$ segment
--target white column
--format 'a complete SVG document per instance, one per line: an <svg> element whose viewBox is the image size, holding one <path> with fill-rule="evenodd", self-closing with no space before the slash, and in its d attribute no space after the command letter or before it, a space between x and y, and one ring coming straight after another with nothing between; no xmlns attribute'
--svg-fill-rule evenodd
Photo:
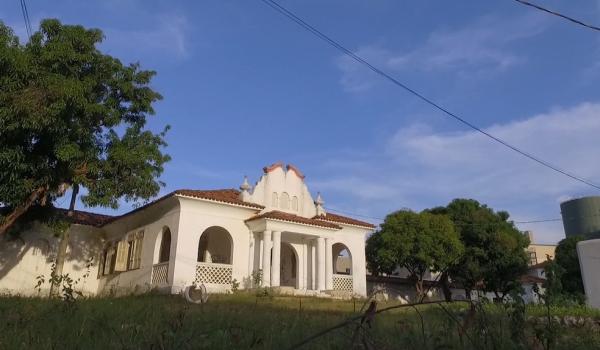
<svg viewBox="0 0 600 350"><path fill-rule="evenodd" d="M302 251L302 278L300 279L300 283L299 288L304 290L308 289L307 285L308 285L308 246L307 248L308 242L304 239L303 238Z"/></svg>
<svg viewBox="0 0 600 350"><path fill-rule="evenodd" d="M265 230L263 233L262 245L263 245L262 271L262 287L271 287L270 281L271 263L271 231Z"/></svg>
<svg viewBox="0 0 600 350"><path fill-rule="evenodd" d="M254 270L255 247L255 240L254 235L252 231L249 231L249 251L248 258L249 256L248 267L248 275L251 279L252 274Z"/></svg>
<svg viewBox="0 0 600 350"><path fill-rule="evenodd" d="M271 286L276 287L280 285L280 277L281 245L281 232L277 231L273 231L272 234L273 245L272 252L271 280Z"/></svg>
<svg viewBox="0 0 600 350"><path fill-rule="evenodd" d="M312 290L316 290L316 251L315 242L316 241L312 240L309 242L310 254L310 289Z"/></svg>
<svg viewBox="0 0 600 350"><path fill-rule="evenodd" d="M317 258L316 256L317 264L317 290L321 291L326 289L326 281L325 283L326 278L325 274L326 270L325 265L326 265L325 258L325 240L322 236L317 239Z"/></svg>
<svg viewBox="0 0 600 350"><path fill-rule="evenodd" d="M330 238L326 238L325 241L325 249L326 253L325 256L326 262L325 285L327 290L332 290L333 288L333 270L332 247L332 239Z"/></svg>

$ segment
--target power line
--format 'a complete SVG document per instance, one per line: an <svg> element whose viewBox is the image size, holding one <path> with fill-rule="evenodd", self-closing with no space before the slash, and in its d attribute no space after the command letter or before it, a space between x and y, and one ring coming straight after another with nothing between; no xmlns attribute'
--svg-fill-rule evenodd
<svg viewBox="0 0 600 350"><path fill-rule="evenodd" d="M518 148L480 128L468 121L455 114L413 89L409 87L387 73L378 68L340 44L303 20L273 0L260 0L281 14L292 20L303 28L359 63L415 96L443 113L511 150L541 165L565 176L594 188L600 191L600 186L595 184L576 175L561 169L541 159Z"/></svg>
<svg viewBox="0 0 600 350"><path fill-rule="evenodd" d="M514 0L519 3L539 10L550 14L556 16L560 17L566 20L579 25L593 30L600 31L600 27L588 24L573 18L554 11L548 9L540 6L536 4L523 0Z"/></svg>
<svg viewBox="0 0 600 350"><path fill-rule="evenodd" d="M25 0L20 0L20 4L25 25L27 33L29 39L31 39L32 33L32 29L27 7Z"/></svg>

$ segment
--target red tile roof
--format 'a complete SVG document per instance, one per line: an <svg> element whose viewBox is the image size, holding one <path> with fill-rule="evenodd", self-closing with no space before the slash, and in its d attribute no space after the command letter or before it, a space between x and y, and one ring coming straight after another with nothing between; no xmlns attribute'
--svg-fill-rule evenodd
<svg viewBox="0 0 600 350"><path fill-rule="evenodd" d="M257 204L243 201L239 198L240 196L240 191L233 189L209 190L196 190L183 189L174 191L174 194L191 197L216 201L226 203L239 205L249 207L260 209L264 209L264 206Z"/></svg>
<svg viewBox="0 0 600 350"><path fill-rule="evenodd" d="M522 283L538 283L540 284L545 282L546 280L546 279L535 276L529 275L524 275L520 277L521 284Z"/></svg>
<svg viewBox="0 0 600 350"><path fill-rule="evenodd" d="M270 211L265 213L257 215L245 220L247 222L263 218L270 219L278 220L297 223L303 224L323 227L337 229L341 229L341 227L333 223L328 222L321 220L312 219L299 216L292 214L279 211Z"/></svg>
<svg viewBox="0 0 600 350"><path fill-rule="evenodd" d="M370 223L358 220L348 217L330 213L326 213L326 215L322 216L316 216L312 218L316 220L332 222L346 224L358 226L370 228L375 228L376 226Z"/></svg>
<svg viewBox="0 0 600 350"><path fill-rule="evenodd" d="M541 269L545 268L545 266L549 264L549 261L547 260L544 261L530 266L529 265L528 270L531 270L536 269L543 268Z"/></svg>
<svg viewBox="0 0 600 350"><path fill-rule="evenodd" d="M283 170L283 164L282 162L278 162L269 166L265 166L263 169L264 173L267 173L272 171L276 169L277 168L282 168Z"/></svg>
<svg viewBox="0 0 600 350"><path fill-rule="evenodd" d="M286 167L286 168L289 172L290 170L294 172L299 178L303 180L305 179L305 175L303 175L301 171L295 166L291 164L288 164Z"/></svg>
<svg viewBox="0 0 600 350"><path fill-rule="evenodd" d="M86 225L97 227L100 227L107 222L114 218L114 216L108 215L99 214L88 212L76 210L74 211L73 216L69 217L67 216L68 210L61 208L56 208L59 215L75 224Z"/></svg>

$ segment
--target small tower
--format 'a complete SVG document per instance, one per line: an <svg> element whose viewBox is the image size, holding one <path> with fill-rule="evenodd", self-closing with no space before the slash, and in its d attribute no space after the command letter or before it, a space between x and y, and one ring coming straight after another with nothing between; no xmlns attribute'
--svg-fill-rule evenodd
<svg viewBox="0 0 600 350"><path fill-rule="evenodd" d="M316 207L316 212L317 216L325 216L326 214L326 213L323 206L324 202L321 196L320 192L318 192L317 197L314 203L315 203Z"/></svg>
<svg viewBox="0 0 600 350"><path fill-rule="evenodd" d="M239 187L241 191L240 195L240 199L243 201L247 202L250 201L250 192L249 194L250 185L249 185L247 176L244 176L244 178L243 182Z"/></svg>

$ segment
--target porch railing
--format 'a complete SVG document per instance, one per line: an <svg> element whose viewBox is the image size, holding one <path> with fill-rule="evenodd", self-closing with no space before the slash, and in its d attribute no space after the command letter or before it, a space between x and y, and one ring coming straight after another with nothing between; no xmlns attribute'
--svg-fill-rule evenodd
<svg viewBox="0 0 600 350"><path fill-rule="evenodd" d="M347 291L351 292L354 290L353 287L353 279L352 275L333 274L333 290L342 291Z"/></svg>
<svg viewBox="0 0 600 350"><path fill-rule="evenodd" d="M168 280L168 278L167 280L168 274L169 262L162 262L164 263L160 263L153 265L151 282L153 285L166 284Z"/></svg>
<svg viewBox="0 0 600 350"><path fill-rule="evenodd" d="M232 265L230 264L206 263L198 262L196 272L196 278L198 282L210 284L231 285L232 279Z"/></svg>

